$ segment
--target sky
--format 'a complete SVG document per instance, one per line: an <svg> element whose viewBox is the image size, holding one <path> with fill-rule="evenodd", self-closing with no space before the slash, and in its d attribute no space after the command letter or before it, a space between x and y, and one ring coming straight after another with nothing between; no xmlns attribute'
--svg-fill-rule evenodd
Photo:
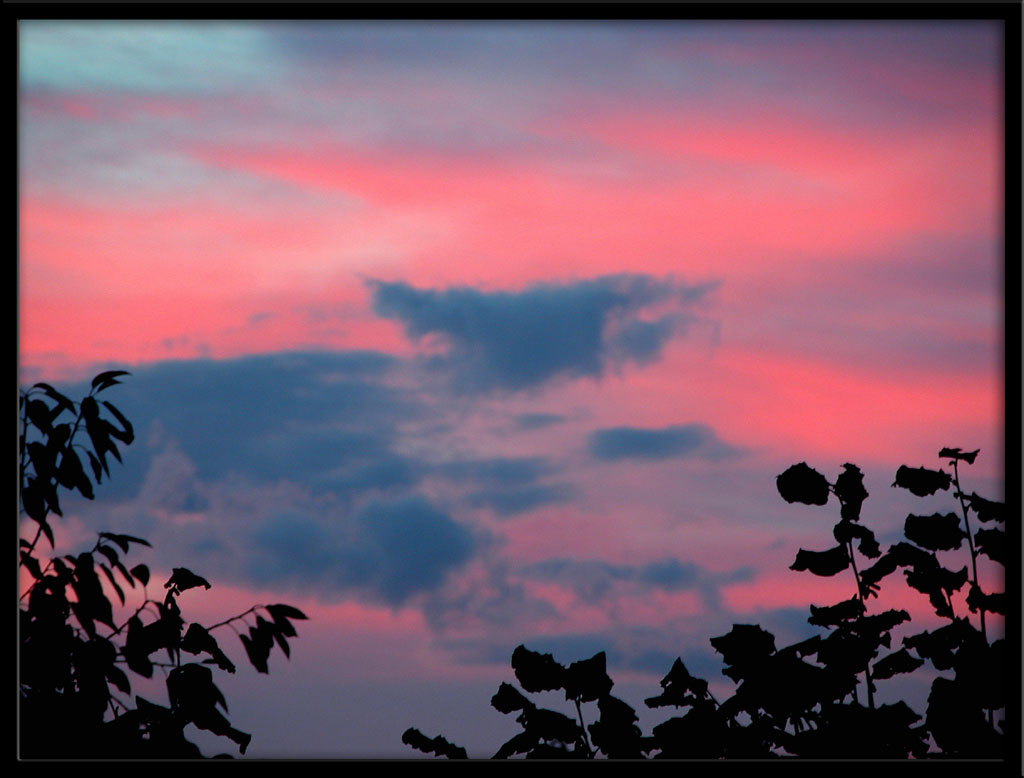
<svg viewBox="0 0 1024 778"><path fill-rule="evenodd" d="M813 635L807 604L829 605L854 595L853 580L789 570L798 548L826 550L839 508L784 503L774 477L803 461L833 480L849 461L866 473L863 519L885 546L901 539L905 516L954 510L949 492L922 499L890 486L899 465L938 468L941 447L981 451L962 473L967 491L1004 498L1002 27L993 22L146 22L34 21L19 23L19 384L47 381L77 399L102 369L132 372L104 394L133 422L138 436L92 501L68 497L57 527L58 554L90 546L98 530L134 534L154 545L131 556L164 576L184 565L214 585L181 596L186 617L209 625L258 603L289 602L307 613L289 659L274 651L268 676L255 673L228 628L214 633L241 670L218 679L234 726L254 735L246 756L272 758L417 758L400 736L410 726L488 758L519 727L488 704L520 643L567 664L605 650L615 694L636 708L645 734L668 715L644 708L677 656L725 697L733 687L709 641L737 624L761 624L781 646ZM892 576L877 606L907 608L916 631L937 624L925 598ZM904 696L923 714L927 683L881 683L882 702ZM230 742L193 732L206 754L233 750ZM1001 570L982 568L989 589L1002 589ZM949 567L969 562L963 551L949 553Z"/></svg>

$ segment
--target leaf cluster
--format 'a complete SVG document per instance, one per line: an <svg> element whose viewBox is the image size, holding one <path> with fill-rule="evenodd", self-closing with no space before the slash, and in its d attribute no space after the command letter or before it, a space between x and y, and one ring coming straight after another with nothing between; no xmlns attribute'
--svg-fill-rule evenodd
<svg viewBox="0 0 1024 778"><path fill-rule="evenodd" d="M884 550L860 518L867 493L860 468L848 462L833 483L804 462L790 467L775 479L779 494L787 501L823 507L833 495L839 502L840 518L831 531L837 545L821 551L799 549L791 569L827 578L852 569L853 597L828 606L810 605L809 623L825 632L787 647L777 648L774 635L757 625L739 624L709 642L725 663L723 673L737 685L732 695L720 703L711 695L707 680L692 676L680 657L661 681L661 692L644 700L649 708L674 708L677 713L643 735L634 709L613 695L604 652L567 666L521 645L512 654L511 665L523 691L503 682L490 702L502 714L515 714L523 729L500 748L493 758L523 755L527 758L769 758L783 756L818 758L998 757L1005 753L1004 735L993 723L993 714L1005 706L1005 642L986 639L984 612L1005 613L1002 593L984 593L977 584L976 555L1003 563L1003 530L985 527L970 535L968 513L982 522L1004 522L1004 504L964 493L959 484L959 462L973 463L978 453L946 448L939 456L952 458L953 476L939 469L899 467L893 485L924 497L952 487L963 512L906 517L903 540ZM902 567L908 586L926 595L938 615L950 621L945 627L902 637L902 645L894 645L893 629L912 620L907 610L868 611L871 598L877 597L884 578ZM902 702L875 705L876 683L928 666L954 674L935 677L923 715ZM968 583L968 567L946 568L937 556L960 550L967 539L974 571L965 600L971 613L979 613L981 629L954 614L952 596ZM576 708L577 719L539 706L524 694L562 690ZM451 744L440 736L431 741L417 731L403 742L438 756L452 756ZM581 703L596 700L599 718L585 726Z"/></svg>
<svg viewBox="0 0 1024 778"><path fill-rule="evenodd" d="M125 557L148 541L128 534L101 532L91 550L75 555L54 556L44 563L35 547L43 535L55 546L51 515L61 516L59 488L94 499L94 487L110 474L107 454L121 461L117 442L127 446L135 439L131 423L111 402L101 402L117 425L104 418L96 395L119 382L125 371L107 371L94 377L89 395L76 404L48 384L37 384L20 395L21 433L19 442L22 513L38 525L34 539L20 538L20 564L30 579L19 610L19 747L22 758L196 758L202 756L197 746L186 739L184 729L190 724L233 741L244 755L252 736L233 727L227 718L228 704L214 681L213 669L233 673L237 670L211 631L255 616L249 636L239 635L251 663L260 672L267 672L267 660L273 643L289 656L288 638L298 635L290 621L307 618L300 610L285 604L259 606L210 627L186 620L177 601L185 590L212 587L208 581L185 567L173 568L160 600L149 595L150 568L141 562L130 567ZM164 674L167 706L132 693L132 675L150 679L158 672ZM127 619L117 618L112 596L125 608L133 591L141 600ZM90 464L92 480L81 465L80 451ZM83 429L88 443L76 441ZM185 654L197 659L183 662Z"/></svg>

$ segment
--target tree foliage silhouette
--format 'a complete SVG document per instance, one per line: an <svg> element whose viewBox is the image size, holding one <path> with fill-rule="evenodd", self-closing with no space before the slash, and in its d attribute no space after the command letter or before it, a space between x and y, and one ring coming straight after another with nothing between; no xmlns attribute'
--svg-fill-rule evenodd
<svg viewBox="0 0 1024 778"><path fill-rule="evenodd" d="M249 660L258 672L268 673L268 658L275 643L289 657L288 638L297 637L292 621L308 618L298 609L286 604L258 605L209 627L186 621L177 600L186 590L212 587L208 581L185 567L173 568L162 597L149 594L150 570L144 563L128 567L125 558L138 546L151 546L144 538L102 531L91 549L80 554L44 557L38 547L43 536L55 548L52 516L62 516L60 488L93 500L94 487L110 476L110 457L122 461L118 444L129 445L135 440L133 426L113 404L97 397L128 372L107 370L94 378L88 395L77 404L44 382L19 393L20 520L25 516L37 525L33 539L20 538L20 566L30 579L19 600L19 749L21 758L201 758L200 749L186 738L184 728L190 724L231 740L244 755L252 736L233 727L226 717L228 704L214 682L213 669L234 674L236 667L219 646L212 630L229 625L238 633ZM131 679L127 671L149 680L158 671L164 674L168 705L158 704L136 694L131 705ZM111 597L116 596L120 607L129 607L127 589L141 591L141 601L127 618L118 618ZM93 478L86 473L81 454L88 463ZM183 655L195 656L197 661L183 661Z"/></svg>
<svg viewBox="0 0 1024 778"><path fill-rule="evenodd" d="M860 521L861 506L868 496L859 467L846 463L834 483L805 463L795 464L777 477L776 486L785 501L824 507L832 496L839 501L840 517L832 532L836 545L821 551L800 548L790 569L828 578L851 568L854 579L853 596L829 606L810 605L809 623L828 631L787 647L777 648L774 635L757 625L739 624L709 642L726 664L723 673L738 685L731 696L719 703L709 691L707 681L691 675L679 657L661 682L661 693L644 700L649 708L672 707L678 712L643 736L635 709L613 695L604 652L564 667L552 655L533 652L521 645L512 653L512 668L525 693L562 690L575 707L576 718L538 706L512 684L502 683L490 704L502 714L516 713L522 730L503 745L492 759L523 755L527 758L766 758L787 756L813 758L1004 758L1003 722L994 723L995 713L1005 708L1005 640L988 641L985 612L1005 614L1004 593L982 591L976 571L980 554L1000 565L1004 563L1004 532L996 527L970 530L970 513L981 523L1004 523L1005 505L962 491L958 465L973 463L979 452L944 447L938 454L954 471L899 467L893 485L921 497L952 489L961 512L907 517L903 528L906 539L883 551L871 530ZM885 578L901 567L908 586L925 595L938 616L950 622L935 630L904 636L900 648L893 646L893 629L912 620L906 610L868 611ZM934 678L923 716L903 701L876 705L877 683L929 666L943 674ZM403 743L427 753L465 759L466 751L440 736L431 739L412 727L403 734ZM971 568L949 569L937 556L959 550L967 539ZM977 614L977 629L968 614L956 615L952 595L969 586L964 601L970 614ZM597 702L598 718L586 725L581 703Z"/></svg>

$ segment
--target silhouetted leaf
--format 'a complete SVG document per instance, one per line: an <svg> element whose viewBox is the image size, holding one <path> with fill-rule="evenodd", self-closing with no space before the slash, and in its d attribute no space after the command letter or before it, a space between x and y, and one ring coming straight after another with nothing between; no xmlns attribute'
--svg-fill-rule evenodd
<svg viewBox="0 0 1024 778"><path fill-rule="evenodd" d="M960 519L956 514L950 513L943 515L936 513L929 516L917 516L912 514L907 516L904 527L904 533L907 538L918 545L931 551L959 549L966 534L960 527Z"/></svg>
<svg viewBox="0 0 1024 778"><path fill-rule="evenodd" d="M149 547L151 547L150 543L143 539L128 535L105 532L101 532L98 537L107 539L118 545L126 554L129 551L130 543L135 543Z"/></svg>
<svg viewBox="0 0 1024 778"><path fill-rule="evenodd" d="M250 636L240 634L239 637L244 647L250 662L257 671L265 674L269 673L268 664L269 650L264 651L262 645L252 640Z"/></svg>
<svg viewBox="0 0 1024 778"><path fill-rule="evenodd" d="M498 691L491 699L491 706L503 714L507 714L514 711L527 709L535 707L534 703L523 695L511 685L503 682L500 686Z"/></svg>
<svg viewBox="0 0 1024 778"><path fill-rule="evenodd" d="M103 401L103 405L112 413L122 426L123 431L117 431L112 429L111 434L121 440L126 444L132 443L134 439L134 435L133 428L131 424L116 407L107 401Z"/></svg>
<svg viewBox="0 0 1024 778"><path fill-rule="evenodd" d="M268 611L276 621L279 616L291 619L305 620L309 618L300 610L292 606L285 604L276 604L265 606Z"/></svg>
<svg viewBox="0 0 1024 778"><path fill-rule="evenodd" d="M986 611L1006 615L1005 597L1005 593L997 593L987 594L982 591L979 586L971 583L966 602L971 612L976 612L980 609Z"/></svg>
<svg viewBox="0 0 1024 778"><path fill-rule="evenodd" d="M32 576L37 580L42 579L43 575L38 560L37 560L23 550L19 552L22 563L29 571Z"/></svg>
<svg viewBox="0 0 1024 778"><path fill-rule="evenodd" d="M554 660L552 654L542 654L531 651L521 644L514 651L512 655L511 664L516 676L524 690L531 693L548 690L562 689L565 681L566 668Z"/></svg>
<svg viewBox="0 0 1024 778"><path fill-rule="evenodd" d="M179 591L183 591L201 586L208 590L212 587L207 580L193 573L186 568L172 568L172 575L164 585L164 588L170 588L174 587Z"/></svg>
<svg viewBox="0 0 1024 778"><path fill-rule="evenodd" d="M555 740L564 743L574 743L582 737L582 730L574 720L557 711L543 708L526 709L517 720L523 723L525 731L547 741Z"/></svg>
<svg viewBox="0 0 1024 778"><path fill-rule="evenodd" d="M610 695L604 695L598 701L600 719L589 726L592 742L595 747L612 759L635 759L642 758L642 732L636 724L638 718L633 708L623 701Z"/></svg>
<svg viewBox="0 0 1024 778"><path fill-rule="evenodd" d="M980 453L980 449L972 452L964 452L959 448L951 448L947 447L940 450L938 456L941 458L947 458L966 461L969 464L973 464L978 453Z"/></svg>
<svg viewBox="0 0 1024 778"><path fill-rule="evenodd" d="M92 390L100 391L112 385L122 383L115 380L118 376L130 375L129 371L117 370L102 372L93 378L91 385Z"/></svg>
<svg viewBox="0 0 1024 778"><path fill-rule="evenodd" d="M923 660L911 656L905 647L876 662L872 668L872 675L874 680L882 680L890 678L895 674L912 672L923 664Z"/></svg>
<svg viewBox="0 0 1024 778"><path fill-rule="evenodd" d="M777 488L781 496L789 503L798 502L810 505L825 505L828 499L829 489L828 481L819 473L804 462L790 467L777 477Z"/></svg>
<svg viewBox="0 0 1024 778"><path fill-rule="evenodd" d="M796 571L809 571L816 575L826 577L835 575L849 566L849 554L844 546L840 545L826 551L820 552L809 551L804 549L799 549L796 559L790 569Z"/></svg>
<svg viewBox="0 0 1024 778"><path fill-rule="evenodd" d="M681 659L676 658L668 674L659 682L664 691L661 695L645 699L645 704L652 708L673 705L678 707L691 705L706 696L708 687L707 681L691 676Z"/></svg>
<svg viewBox="0 0 1024 778"><path fill-rule="evenodd" d="M594 701L610 692L614 682L606 673L606 656L602 650L589 659L578 661L571 664L566 671L564 682L566 700L578 699L582 702Z"/></svg>
<svg viewBox="0 0 1024 778"><path fill-rule="evenodd" d="M56 401L57 407L61 410L68 410L74 413L74 403L68 398L59 392L50 385L45 383L36 383L33 388L41 388L47 396Z"/></svg>
<svg viewBox="0 0 1024 778"><path fill-rule="evenodd" d="M723 671L736 681L745 677L752 667L760 663L775 651L774 635L764 630L757 625L734 624L730 632L725 635L709 639L712 647L723 656L724 662L730 666Z"/></svg>
<svg viewBox="0 0 1024 778"><path fill-rule="evenodd" d="M100 568L105 574L109 582L114 589L122 605L125 603L125 596L123 591L119 584L115 580L112 572L105 564L100 564Z"/></svg>
<svg viewBox="0 0 1024 778"><path fill-rule="evenodd" d="M505 759L516 754L523 753L527 753L537 746L539 739L537 735L524 731L517 734L501 746L492 758L495 759ZM406 742L403 737L403 742Z"/></svg>
<svg viewBox="0 0 1024 778"><path fill-rule="evenodd" d="M865 609L859 598L853 598L832 606L820 607L810 604L811 617L807 620L812 625L825 627L837 625L857 618L863 615Z"/></svg>
<svg viewBox="0 0 1024 778"><path fill-rule="evenodd" d="M913 468L903 465L898 469L893 486L907 489L917 496L927 496L933 494L937 491L948 489L951 482L951 476L943 471L936 471L925 468Z"/></svg>
<svg viewBox="0 0 1024 778"><path fill-rule="evenodd" d="M841 512L841 518L851 521L858 521L863 500L869 495L863 485L863 475L857 466L846 462L843 466L844 470L837 478L834 489L837 496L842 501Z"/></svg>
<svg viewBox="0 0 1024 778"><path fill-rule="evenodd" d="M148 566L144 564L140 564L131 568L130 572L132 576L141 582L145 586L147 585L150 577Z"/></svg>
<svg viewBox="0 0 1024 778"><path fill-rule="evenodd" d="M102 482L101 481L103 470L102 466L92 451L86 451L97 485Z"/></svg>
<svg viewBox="0 0 1024 778"><path fill-rule="evenodd" d="M844 518L833 527L833 535L838 542L844 545L854 539L858 539L858 549L866 556L870 558L876 558L880 556L880 549L872 531L867 527Z"/></svg>
<svg viewBox="0 0 1024 778"><path fill-rule="evenodd" d="M947 670L953 666L954 658L954 652L977 632L966 619L957 618L947 625L931 632L925 631L915 635L903 637L902 644L915 650L920 657L931 660L937 670Z"/></svg>
<svg viewBox="0 0 1024 778"><path fill-rule="evenodd" d="M29 420L36 428L45 433L49 433L52 429L51 414L49 406L44 401L32 399L27 403L25 412Z"/></svg>
<svg viewBox="0 0 1024 778"><path fill-rule="evenodd" d="M975 492L970 495L963 495L964 499L982 522L996 521L1003 522L1005 518L1005 503L985 499L979 496Z"/></svg>
<svg viewBox="0 0 1024 778"><path fill-rule="evenodd" d="M1005 564L1004 547L1005 549L1005 531L994 528L988 529L983 528L976 531L974 537L976 549L980 553L986 554L992 560L1000 564Z"/></svg>
<svg viewBox="0 0 1024 778"><path fill-rule="evenodd" d="M130 682L126 674L118 667L111 665L106 670L106 677L122 692L129 695L131 691Z"/></svg>

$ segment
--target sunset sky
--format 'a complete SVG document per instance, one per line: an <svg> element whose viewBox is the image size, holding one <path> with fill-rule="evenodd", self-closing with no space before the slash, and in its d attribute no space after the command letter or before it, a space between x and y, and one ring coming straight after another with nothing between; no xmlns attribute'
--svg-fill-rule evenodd
<svg viewBox="0 0 1024 778"><path fill-rule="evenodd" d="M982 451L962 473L967 491L1003 499L1003 28L996 22L218 22L23 21L19 26L20 385L47 380L77 400L97 371L124 368L133 374L104 394L134 422L138 437L92 502L68 498L57 551L84 550L102 529L144 537L155 547L135 554L162 584L173 566L187 566L214 586L182 597L185 616L210 624L259 602L288 602L307 612L289 661L275 651L266 677L247 667L220 679L233 726L253 734L251 757L422 757L400 742L407 726L447 738L487 758L519 727L488 705L520 643L568 663L606 650L615 693L637 709L645 732L670 714L644 708L677 656L726 696L733 687L708 640L741 623L762 625L781 646L816 633L806 609L853 596L852 575L822 578L789 570L798 548L828 549L839 508L785 504L774 476L803 460L832 480L849 461L866 473L863 519L885 546L901 539L905 515L953 511L950 492L923 499L889 487L900 464L938 468L944 445ZM935 621L924 597L890 576L881 602L909 609L918 632ZM920 713L927 683L880 683L882 701L905 693ZM216 634L239 665L245 653L229 629ZM199 735L205 753L234 750L230 742ZM949 566L968 564L967 550L949 553Z"/></svg>

